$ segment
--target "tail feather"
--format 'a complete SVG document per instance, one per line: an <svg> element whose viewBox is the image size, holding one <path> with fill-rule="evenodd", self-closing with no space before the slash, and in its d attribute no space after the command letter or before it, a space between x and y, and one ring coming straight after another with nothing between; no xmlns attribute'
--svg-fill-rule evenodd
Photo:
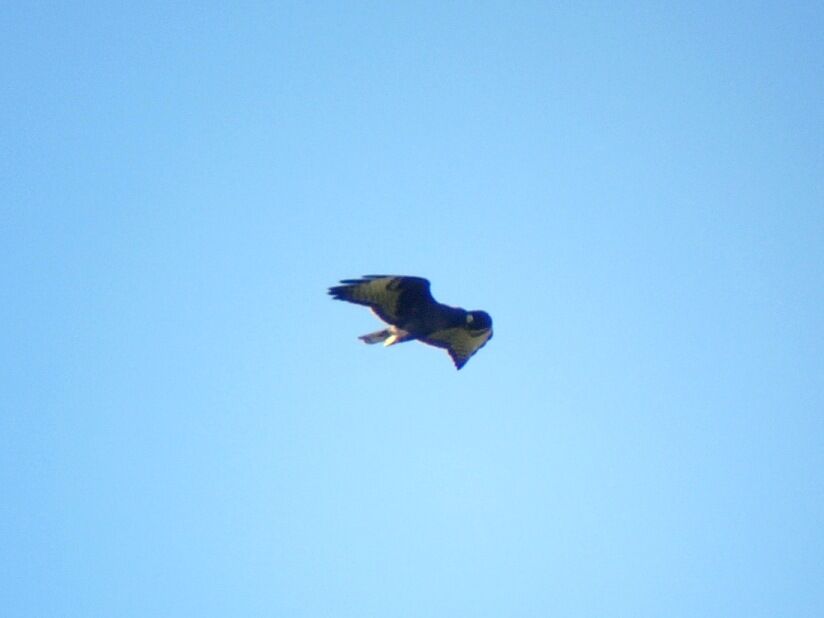
<svg viewBox="0 0 824 618"><path fill-rule="evenodd" d="M395 326L391 326L387 328L365 335L358 337L367 344L373 344L383 342L384 346L388 346L409 340L411 338L409 333Z"/></svg>
<svg viewBox="0 0 824 618"><path fill-rule="evenodd" d="M382 330L367 334L358 338L368 344L374 344L379 343L389 338L393 334L389 328L387 328Z"/></svg>

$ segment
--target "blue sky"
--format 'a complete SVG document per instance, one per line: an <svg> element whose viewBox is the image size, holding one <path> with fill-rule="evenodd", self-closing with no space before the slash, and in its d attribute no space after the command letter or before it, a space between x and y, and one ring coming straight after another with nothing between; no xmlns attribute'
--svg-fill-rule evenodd
<svg viewBox="0 0 824 618"><path fill-rule="evenodd" d="M0 604L3 616L566 616L821 616L824 612L824 370L822 314L824 295L824 11L819 3L623 3L205 3L197 6L11 3L0 16L2 253L0 471L4 496L0 510ZM458 373L444 352L412 342L388 349L364 346L355 337L378 327L368 310L330 300L324 291L338 280L375 272L427 276L438 300L491 313L496 337Z"/></svg>

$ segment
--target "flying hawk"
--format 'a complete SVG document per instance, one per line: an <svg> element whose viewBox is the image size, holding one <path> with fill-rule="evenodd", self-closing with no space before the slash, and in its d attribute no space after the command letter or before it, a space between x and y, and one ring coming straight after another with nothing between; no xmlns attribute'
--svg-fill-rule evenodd
<svg viewBox="0 0 824 618"><path fill-rule="evenodd" d="M367 306L380 318L388 323L390 327L360 337L367 345L382 342L387 346L411 340L415 340L447 350L457 369L461 369L467 362L492 336L492 320L488 313L481 311L468 311L438 303L430 294L430 282L422 277L379 275L368 275L360 279L341 280L342 285L329 288L329 293L333 298Z"/></svg>

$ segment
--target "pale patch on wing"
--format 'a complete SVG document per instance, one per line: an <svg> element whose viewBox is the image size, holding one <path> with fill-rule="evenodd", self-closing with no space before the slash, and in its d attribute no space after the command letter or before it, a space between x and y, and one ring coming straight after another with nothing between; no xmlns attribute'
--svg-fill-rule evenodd
<svg viewBox="0 0 824 618"><path fill-rule="evenodd" d="M472 329L465 327L455 327L434 332L420 340L425 343L446 349L451 357L457 369L463 367L472 355L485 345L492 336L493 332L491 328L479 329Z"/></svg>
<svg viewBox="0 0 824 618"><path fill-rule="evenodd" d="M377 279L368 279L350 287L350 300L356 301L374 308L380 317L389 318L392 322L398 318L398 302L402 296L398 284L400 277L381 277Z"/></svg>
<svg viewBox="0 0 824 618"><path fill-rule="evenodd" d="M401 296L405 291L412 289L418 293L420 298L426 300L431 299L429 292L429 282L422 278L414 277L375 275L370 275L361 279L344 280L342 285L331 288L330 292L334 298L368 306L383 320L390 323L396 323L401 317L402 310L400 306Z"/></svg>

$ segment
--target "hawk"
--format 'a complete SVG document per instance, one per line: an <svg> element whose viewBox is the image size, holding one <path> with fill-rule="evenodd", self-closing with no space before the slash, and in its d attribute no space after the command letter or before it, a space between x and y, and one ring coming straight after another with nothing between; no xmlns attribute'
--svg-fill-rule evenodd
<svg viewBox="0 0 824 618"><path fill-rule="evenodd" d="M367 275L360 279L341 280L341 285L329 288L329 293L333 298L367 306L381 319L388 323L390 327L358 337L367 344L383 343L387 346L411 340L418 340L426 344L446 349L458 370L492 337L492 320L488 313L481 311L470 311L437 303L430 292L430 282L424 278L411 276Z"/></svg>

